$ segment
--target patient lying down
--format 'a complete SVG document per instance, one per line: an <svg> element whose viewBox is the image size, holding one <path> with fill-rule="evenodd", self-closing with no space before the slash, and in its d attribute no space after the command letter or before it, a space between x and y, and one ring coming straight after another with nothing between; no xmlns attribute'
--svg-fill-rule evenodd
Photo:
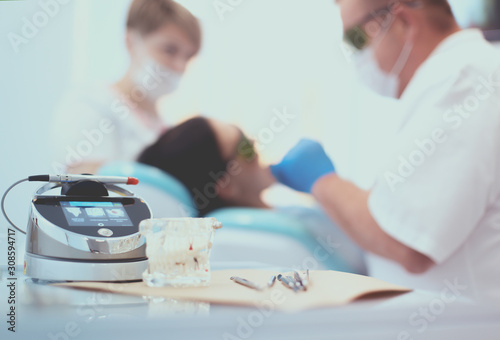
<svg viewBox="0 0 500 340"><path fill-rule="evenodd" d="M146 149L139 158L140 162L157 167L175 177L187 187L202 217L215 209L226 207L242 207L269 208L263 201L261 197L263 191L276 182L269 168L260 163L259 156L255 150L252 141L248 139L240 129L235 126L202 117L195 117L169 130L161 136L157 142Z"/></svg>
<svg viewBox="0 0 500 340"><path fill-rule="evenodd" d="M261 164L253 143L237 127L201 117L197 117L189 120L164 133L157 142L145 150L140 157L139 161L159 168L177 178L188 188L201 216L208 214L213 210L225 207L238 207L269 208L261 198L263 191L276 182L269 168ZM323 243L333 241L335 252L331 254L332 258L342 270L358 273L365 273L363 252L319 209L296 206L273 208L292 218L303 222L311 234Z"/></svg>

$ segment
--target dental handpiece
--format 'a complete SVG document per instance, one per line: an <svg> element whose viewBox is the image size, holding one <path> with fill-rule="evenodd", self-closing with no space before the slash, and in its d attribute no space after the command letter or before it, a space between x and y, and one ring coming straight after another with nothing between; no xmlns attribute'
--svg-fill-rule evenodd
<svg viewBox="0 0 500 340"><path fill-rule="evenodd" d="M92 180L110 184L119 184L136 185L140 182L137 178L131 177L109 176L82 175L81 175L45 175L29 176L28 179L29 181L50 182L64 183L69 182L75 182L83 180Z"/></svg>

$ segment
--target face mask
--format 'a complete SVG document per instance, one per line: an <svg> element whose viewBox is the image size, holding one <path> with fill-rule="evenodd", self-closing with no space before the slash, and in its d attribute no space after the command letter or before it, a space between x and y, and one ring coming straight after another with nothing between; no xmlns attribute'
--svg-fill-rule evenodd
<svg viewBox="0 0 500 340"><path fill-rule="evenodd" d="M154 100L160 98L161 96L169 94L175 91L178 87L182 75L160 64L148 56L136 70L132 76L132 79L135 85L141 88L146 93L147 97Z"/></svg>
<svg viewBox="0 0 500 340"><path fill-rule="evenodd" d="M407 40L396 62L391 71L387 73L380 69L375 57L373 49L371 46L366 48L355 57L355 61L354 63L358 77L361 83L378 94L386 97L397 98L400 84L399 77L400 74L407 62L413 47L413 43Z"/></svg>

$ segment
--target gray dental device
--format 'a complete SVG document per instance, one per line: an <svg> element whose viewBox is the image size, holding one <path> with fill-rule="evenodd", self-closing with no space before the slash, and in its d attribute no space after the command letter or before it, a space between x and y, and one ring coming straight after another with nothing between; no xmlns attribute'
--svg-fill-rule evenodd
<svg viewBox="0 0 500 340"><path fill-rule="evenodd" d="M49 183L40 188L32 199L26 233L26 251L24 265L25 274L35 280L54 281L128 281L141 280L143 271L147 269L147 260L145 252L145 239L139 232L139 222L152 217L151 211L146 202L129 191L114 184L98 181L89 176L80 176L77 182L57 182ZM61 186L61 194L51 195L46 193ZM118 194L110 197L109 192ZM104 181L104 177L94 177ZM111 183L127 183L115 181Z"/></svg>

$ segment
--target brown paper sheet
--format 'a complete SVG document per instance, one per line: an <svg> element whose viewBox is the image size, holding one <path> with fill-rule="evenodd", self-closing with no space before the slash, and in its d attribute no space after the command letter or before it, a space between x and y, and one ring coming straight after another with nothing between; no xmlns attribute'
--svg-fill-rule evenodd
<svg viewBox="0 0 500 340"><path fill-rule="evenodd" d="M273 271L246 269L243 270L234 270L212 271L211 286L195 288L149 287L143 282L122 283L82 282L62 283L54 284L58 286L131 295L163 297L175 299L205 302L224 305L253 306L285 311L295 311L343 305L363 297L392 295L404 293L412 290L369 277L334 271L310 271L309 290L295 292L276 281L274 287L259 291L240 285L229 279L233 276L238 276L265 287L270 278L278 273Z"/></svg>

